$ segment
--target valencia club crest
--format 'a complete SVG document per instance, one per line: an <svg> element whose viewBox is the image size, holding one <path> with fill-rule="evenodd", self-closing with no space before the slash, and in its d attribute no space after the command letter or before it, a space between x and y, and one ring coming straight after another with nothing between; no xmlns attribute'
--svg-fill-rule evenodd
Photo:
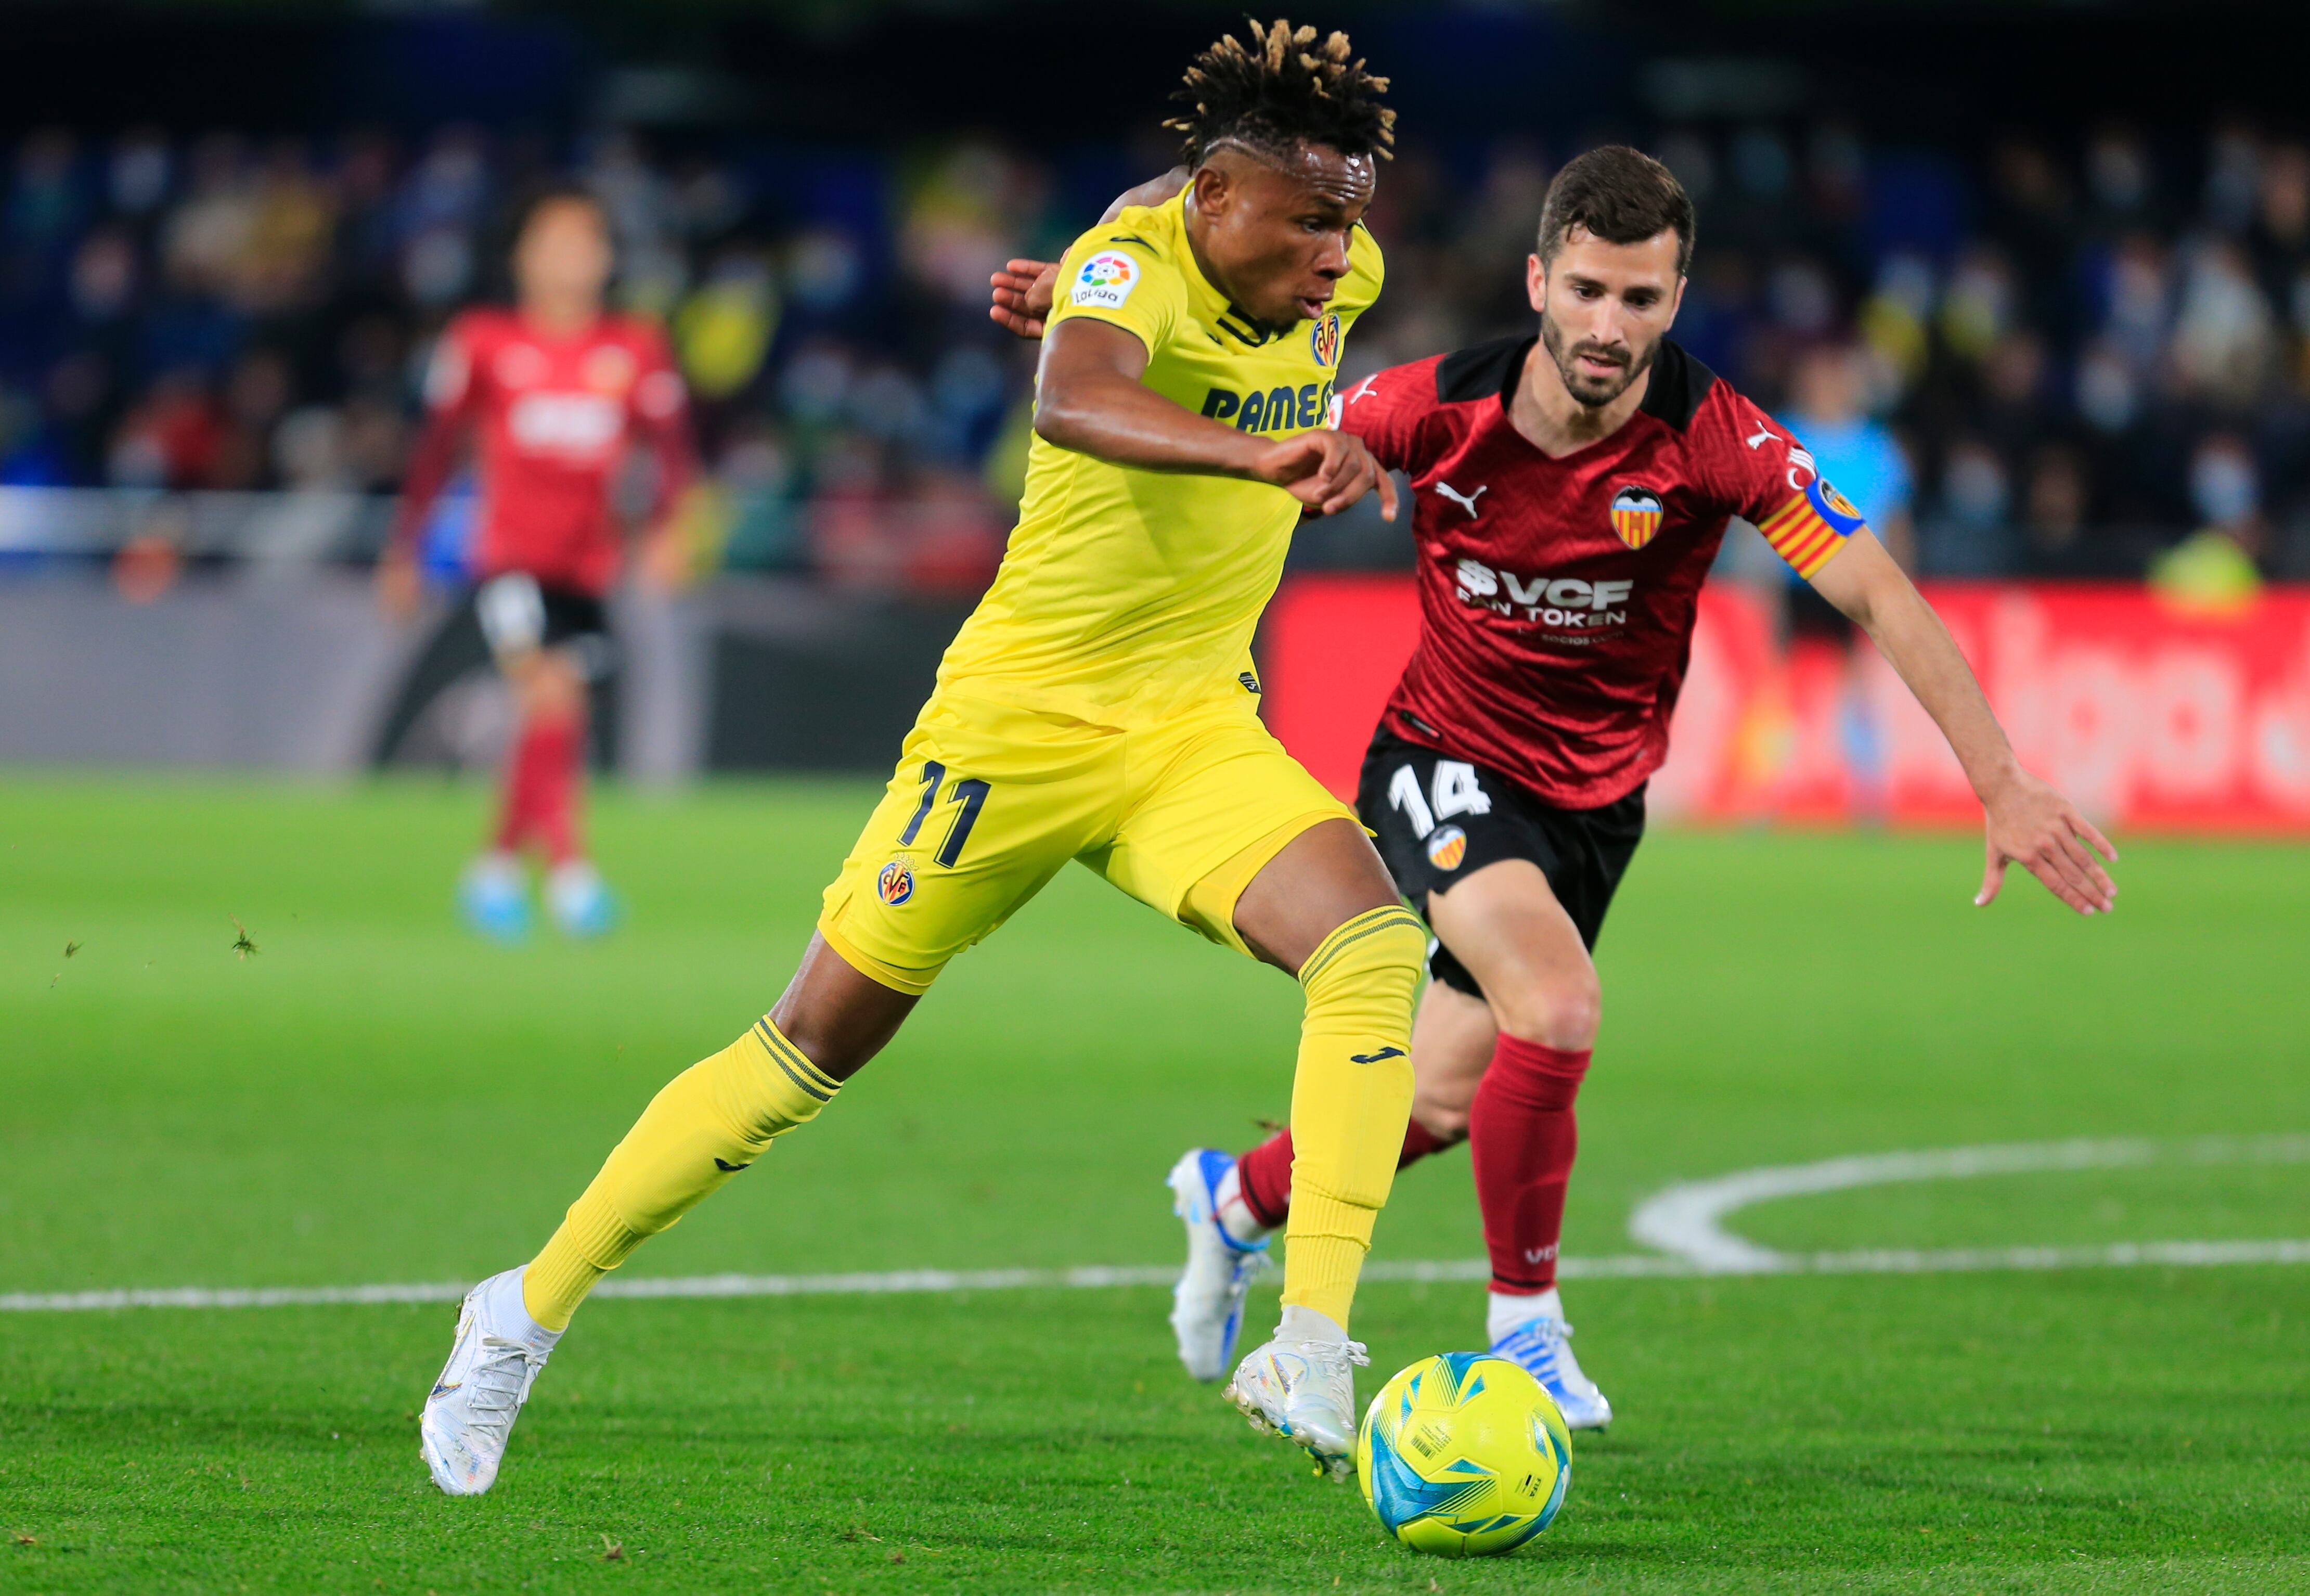
<svg viewBox="0 0 2310 1596"><path fill-rule="evenodd" d="M1642 485L1628 485L1618 490L1610 505L1610 519L1613 532L1630 550L1641 550L1656 535L1665 511L1660 497Z"/></svg>

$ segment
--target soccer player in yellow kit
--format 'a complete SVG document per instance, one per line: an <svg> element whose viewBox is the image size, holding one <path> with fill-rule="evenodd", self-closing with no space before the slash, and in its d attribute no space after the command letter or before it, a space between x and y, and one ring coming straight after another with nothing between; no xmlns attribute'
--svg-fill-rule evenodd
<svg viewBox="0 0 2310 1596"><path fill-rule="evenodd" d="M461 1496L488 1489L528 1388L592 1285L786 1133L816 1117L892 1036L950 958L997 928L1072 858L1208 938L1296 973L1307 1003L1290 1113L1297 1147L1281 1324L1238 1367L1227 1394L1258 1427L1288 1437L1342 1478L1356 1431L1349 1307L1410 1114L1410 1017L1426 939L1351 812L1298 766L1258 721L1249 644L1302 514L1337 512L1376 488L1391 519L1394 490L1359 440L1326 426L1345 334L1381 288L1380 251L1360 223L1394 119L1344 37L1279 23L1220 41L1196 59L1180 95L1190 184L1163 204L1125 208L1068 250L1038 376L1036 430L1021 517L994 585L951 646L884 795L831 887L797 975L768 1016L659 1092L534 1261L483 1281L465 1299L453 1350L421 1416L422 1452L440 1488Z"/></svg>

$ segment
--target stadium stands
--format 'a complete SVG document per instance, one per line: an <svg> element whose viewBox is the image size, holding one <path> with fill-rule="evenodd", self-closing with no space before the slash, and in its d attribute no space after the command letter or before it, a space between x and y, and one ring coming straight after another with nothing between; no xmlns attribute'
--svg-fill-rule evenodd
<svg viewBox="0 0 2310 1596"><path fill-rule="evenodd" d="M0 487L389 492L406 447L415 379L430 336L456 306L489 291L495 218L525 182L563 167L584 173L611 201L625 249L624 298L667 317L694 385L716 484L704 531L737 568L814 568L860 587L969 590L991 570L1020 466L1029 360L983 321L985 273L1006 256L1063 244L1082 201L1042 164L991 143L959 143L908 160L738 143L661 154L615 131L555 146L450 126L412 141L355 128L328 138L33 132L13 148L0 203ZM2189 148L2109 124L2069 148L2010 139L1975 160L1869 143L1839 125L1667 126L1649 139L1701 200L1703 245L1679 334L1748 390L1793 405L1808 352L1850 346L1863 399L1906 453L1919 564L1936 575L2132 576L2190 532L2214 527L2278 577L2310 573L2310 151L2225 121ZM1350 352L1352 373L1524 324L1517 266L1547 179L1550 152L1510 141L1474 153L1412 143L1387 176L1374 219L1391 251L1390 292ZM1372 564L1401 558L1394 542L1365 536L1342 545Z"/></svg>

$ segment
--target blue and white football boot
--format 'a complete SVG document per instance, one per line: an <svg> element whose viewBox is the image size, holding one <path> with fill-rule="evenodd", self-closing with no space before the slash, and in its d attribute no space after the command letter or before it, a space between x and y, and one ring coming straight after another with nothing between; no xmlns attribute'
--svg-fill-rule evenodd
<svg viewBox="0 0 2310 1596"><path fill-rule="evenodd" d="M1231 1366L1238 1340L1245 1298L1252 1280L1271 1263L1266 1238L1241 1243L1229 1234L1219 1217L1220 1190L1232 1174L1236 1162L1227 1153L1201 1148L1185 1153L1168 1176L1176 1214L1185 1227L1188 1257L1175 1289L1170 1323L1176 1332L1179 1358L1193 1377L1208 1383L1224 1378Z"/></svg>
<svg viewBox="0 0 2310 1596"><path fill-rule="evenodd" d="M1533 1375L1557 1402L1569 1429L1602 1429L1611 1422L1613 1410L1599 1387L1582 1372L1568 1344L1574 1331L1562 1316L1560 1299L1553 1289L1536 1299L1517 1299L1543 1306L1544 1311L1497 1331L1490 1349L1493 1354L1515 1363Z"/></svg>
<svg viewBox="0 0 2310 1596"><path fill-rule="evenodd" d="M1353 1369L1370 1364L1364 1344L1346 1340L1283 1340L1280 1335L1246 1356L1222 1393L1259 1432L1279 1436L1307 1451L1320 1473L1337 1482L1352 1478L1359 1420L1353 1385Z"/></svg>
<svg viewBox="0 0 2310 1596"><path fill-rule="evenodd" d="M618 917L618 904L595 868L586 860L571 860L553 868L545 883L545 899L557 928L566 936L581 940L604 936L615 926Z"/></svg>
<svg viewBox="0 0 2310 1596"><path fill-rule="evenodd" d="M446 1493L459 1496L486 1493L498 1475L513 1423L562 1332L546 1331L531 1320L521 1294L525 1266L492 1276L472 1289L463 1300L453 1349L421 1410L421 1449L435 1483Z"/></svg>
<svg viewBox="0 0 2310 1596"><path fill-rule="evenodd" d="M462 875L457 890L458 906L471 928L495 941L510 944L524 941L529 933L531 920L526 879L519 861L510 854L494 852L478 856Z"/></svg>

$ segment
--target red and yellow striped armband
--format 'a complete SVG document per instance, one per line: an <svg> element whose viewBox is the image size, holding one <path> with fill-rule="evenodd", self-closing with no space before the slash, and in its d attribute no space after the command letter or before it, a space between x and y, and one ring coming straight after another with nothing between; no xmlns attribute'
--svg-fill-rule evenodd
<svg viewBox="0 0 2310 1596"><path fill-rule="evenodd" d="M1758 525L1767 542L1800 576L1808 579L1815 576L1851 535L1866 526L1861 512L1825 481L1816 478Z"/></svg>

